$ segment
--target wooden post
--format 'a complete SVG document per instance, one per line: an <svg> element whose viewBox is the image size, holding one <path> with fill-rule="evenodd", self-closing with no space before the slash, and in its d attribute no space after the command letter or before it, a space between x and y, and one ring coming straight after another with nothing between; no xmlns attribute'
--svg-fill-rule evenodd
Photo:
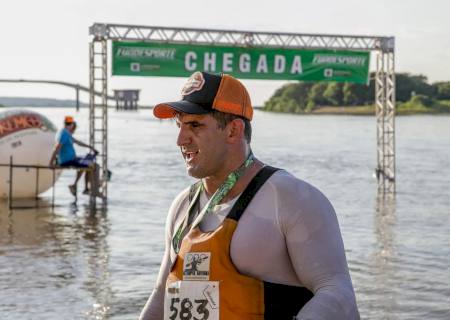
<svg viewBox="0 0 450 320"><path fill-rule="evenodd" d="M13 181L13 158L14 157L10 156L10 162L9 169L10 176L9 174L10 179L9 192L9 196L8 200L9 204L9 209L12 209L12 203L13 185L12 187Z"/></svg>
<svg viewBox="0 0 450 320"><path fill-rule="evenodd" d="M36 207L39 207L38 197L39 187L39 167L37 167L36 170L36 180L35 195L35 199Z"/></svg>
<svg viewBox="0 0 450 320"><path fill-rule="evenodd" d="M52 213L54 210L54 206L55 190L55 169L53 166L52 173L53 173L52 176L53 181L52 194Z"/></svg>

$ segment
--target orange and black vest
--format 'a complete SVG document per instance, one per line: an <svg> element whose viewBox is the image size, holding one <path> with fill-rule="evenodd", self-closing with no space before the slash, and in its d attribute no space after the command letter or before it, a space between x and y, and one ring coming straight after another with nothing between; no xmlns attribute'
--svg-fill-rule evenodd
<svg viewBox="0 0 450 320"><path fill-rule="evenodd" d="M200 274L198 264L202 263L200 258L195 264L191 260L187 269L185 258L204 255L208 261L210 268L199 277L207 277L209 281L219 281L220 307L219 316L221 320L260 320L264 319L279 320L292 320L306 303L312 298L313 294L307 289L303 287L298 287L266 282L255 278L240 274L230 259L230 245L233 234L240 218L256 193L269 177L278 169L267 166L258 172L236 202L227 216L218 228L210 232L202 232L198 226L190 230L183 239L175 262L167 279L167 287L179 281L194 281L190 275L196 271ZM174 312L164 319L186 319L189 314L185 312L184 317L176 314L174 306ZM198 206L193 205L188 215L192 222L192 215L198 214ZM207 320L209 312L204 311L203 317L195 317L191 319ZM195 305L184 299L184 303L191 309L196 309ZM267 263L276 263L272 260ZM200 304L197 308L203 307Z"/></svg>

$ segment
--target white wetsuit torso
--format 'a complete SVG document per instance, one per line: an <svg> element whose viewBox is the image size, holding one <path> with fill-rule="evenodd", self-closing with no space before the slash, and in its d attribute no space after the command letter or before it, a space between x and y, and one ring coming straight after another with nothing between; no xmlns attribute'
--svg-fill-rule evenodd
<svg viewBox="0 0 450 320"><path fill-rule="evenodd" d="M302 308L298 315L298 320L317 319L350 320L359 319L359 314L345 256L344 248L335 212L329 201L319 190L307 183L296 178L286 171L280 170L272 175L255 196L240 219L231 242L231 259L240 273L268 282L305 287L314 293L314 297ZM155 288L141 314L141 320L163 320L164 292L166 279L176 255L171 245L173 235L187 210L189 203L189 188L179 194L171 205L166 225L166 248ZM238 198L238 196L230 201L216 206L211 214L205 217L200 225L202 231L213 231L224 219ZM204 192L200 197L200 208L204 206L208 200Z"/></svg>

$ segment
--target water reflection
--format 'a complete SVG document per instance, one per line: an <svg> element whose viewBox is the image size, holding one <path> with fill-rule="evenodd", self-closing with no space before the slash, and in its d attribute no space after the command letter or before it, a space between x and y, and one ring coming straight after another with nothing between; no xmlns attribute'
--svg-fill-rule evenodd
<svg viewBox="0 0 450 320"><path fill-rule="evenodd" d="M17 319L31 311L43 318L56 319L103 319L107 317L108 310L113 298L110 277L110 249L107 239L111 227L105 212L90 213L89 206L57 208L52 212L51 203L44 203L37 209L17 209L10 211L6 202L0 203L0 263L3 267L0 276L0 300L2 304L2 319ZM52 296L42 300L42 295Z"/></svg>
<svg viewBox="0 0 450 320"><path fill-rule="evenodd" d="M105 319L108 313L109 307L113 300L113 293L111 288L109 267L110 263L110 249L106 240L110 230L110 226L107 218L106 211L97 212L97 214L89 212L89 206L85 206L84 211L89 213L84 219L84 223L77 224L83 227L81 232L86 243L85 247L86 251L85 258L88 266L87 273L83 286L91 295L94 302L86 314L88 318L97 319Z"/></svg>
<svg viewBox="0 0 450 320"><path fill-rule="evenodd" d="M378 249L376 255L382 260L388 262L390 258L394 257L395 253L395 236L393 230L393 228L396 223L396 202L395 197L390 196L386 196L380 195L377 199L376 203L375 214L375 222L374 227L375 233L378 245Z"/></svg>
<svg viewBox="0 0 450 320"><path fill-rule="evenodd" d="M376 242L372 257L373 265L373 275L375 294L377 298L373 303L377 304L379 308L373 308L378 310L384 314L378 314L377 318L384 319L395 319L395 310L398 310L396 293L393 281L397 272L395 264L395 260L397 255L396 248L395 226L397 221L396 218L396 204L395 197L389 196L379 195L376 202L374 221L374 230Z"/></svg>

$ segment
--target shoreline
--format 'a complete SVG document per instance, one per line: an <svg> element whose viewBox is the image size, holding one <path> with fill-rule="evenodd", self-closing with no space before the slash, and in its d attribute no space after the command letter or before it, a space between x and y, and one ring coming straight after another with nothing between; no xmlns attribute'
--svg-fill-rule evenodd
<svg viewBox="0 0 450 320"><path fill-rule="evenodd" d="M297 113L270 111L264 110L263 107L255 106L254 109L260 111L281 114L304 115L304 116L313 115L336 115L367 116L375 116L375 107L371 106L356 106L334 107L319 107L311 112ZM450 112L440 112L433 109L397 109L395 113L396 116L421 115L450 115ZM58 108L77 109L72 106L47 106L39 105L37 106L4 106L0 107L0 111L10 108ZM152 110L154 106L147 106L138 106L138 109L147 110ZM107 109L114 109L117 107L109 105ZM80 109L88 109L88 106L80 106ZM127 110L119 110L123 112ZM133 112L137 110L129 110Z"/></svg>
<svg viewBox="0 0 450 320"><path fill-rule="evenodd" d="M343 107L320 107L316 109L311 112L299 113L280 112L272 111L267 111L262 108L254 108L260 110L267 112L271 112L283 114L308 115L341 115L364 116L376 116L374 106L347 106ZM395 116L421 115L450 115L450 112L440 112L433 109L395 109Z"/></svg>

